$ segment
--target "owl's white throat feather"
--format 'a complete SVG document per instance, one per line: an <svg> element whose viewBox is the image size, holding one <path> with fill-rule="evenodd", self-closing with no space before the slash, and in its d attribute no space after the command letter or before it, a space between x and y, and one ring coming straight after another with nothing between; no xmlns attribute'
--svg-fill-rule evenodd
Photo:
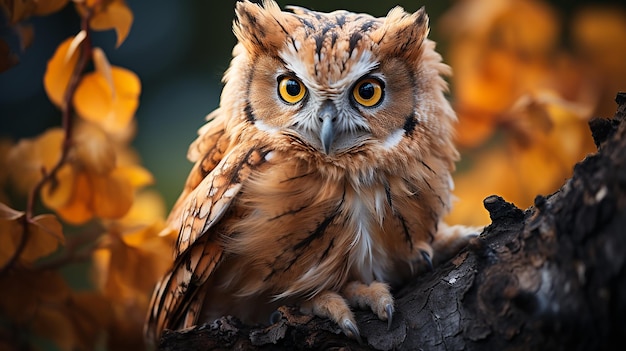
<svg viewBox="0 0 626 351"><path fill-rule="evenodd" d="M382 211L385 211L378 203L378 199L385 197L384 192L378 191L375 195L376 199L375 214L369 209L364 199L361 199L358 192L353 205L350 207L351 211L350 219L355 230L353 240L350 246L352 264L354 269L363 281L369 284L374 280L383 281L387 281L387 275L385 271L387 264L387 253L382 249L382 245L375 243L372 234L373 226L382 225ZM377 217L381 223L376 223Z"/></svg>

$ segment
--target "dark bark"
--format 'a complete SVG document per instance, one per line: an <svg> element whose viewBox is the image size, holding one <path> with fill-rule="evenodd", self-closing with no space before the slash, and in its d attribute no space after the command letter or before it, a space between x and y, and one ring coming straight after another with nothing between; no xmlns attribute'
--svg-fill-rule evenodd
<svg viewBox="0 0 626 351"><path fill-rule="evenodd" d="M166 332L160 343L161 350L257 349L288 350L298 349L453 350L590 350L617 349L626 342L626 128L626 92L617 95L618 111L613 119L597 119L590 122L593 137L599 150L575 166L573 175L560 190L549 196L536 196L535 205L523 211L495 195L485 199L484 204L491 216L492 224L452 261L436 267L434 271L420 276L396 293L396 313L390 330L369 311L357 311L356 316L364 341L362 345L344 336L335 325L324 319L302 316L295 307L281 308L282 318L277 324L264 328L246 326L230 316L183 332Z"/></svg>

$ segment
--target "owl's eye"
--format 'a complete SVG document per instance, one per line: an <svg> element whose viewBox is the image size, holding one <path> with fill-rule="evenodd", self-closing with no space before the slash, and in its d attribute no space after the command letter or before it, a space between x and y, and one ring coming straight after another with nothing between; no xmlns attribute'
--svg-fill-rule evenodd
<svg viewBox="0 0 626 351"><path fill-rule="evenodd" d="M383 84L380 80L373 78L365 78L360 81L354 86L353 93L353 97L356 102L361 105L367 107L372 107L376 105L382 101L383 95Z"/></svg>
<svg viewBox="0 0 626 351"><path fill-rule="evenodd" d="M306 87L298 80L292 77L288 76L279 77L278 91L279 95L286 103L293 104L300 102L304 97L306 93Z"/></svg>

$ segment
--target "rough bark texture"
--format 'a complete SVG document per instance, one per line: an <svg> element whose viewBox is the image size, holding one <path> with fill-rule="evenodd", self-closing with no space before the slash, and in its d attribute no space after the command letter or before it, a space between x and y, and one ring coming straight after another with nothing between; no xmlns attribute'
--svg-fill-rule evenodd
<svg viewBox="0 0 626 351"><path fill-rule="evenodd" d="M390 330L369 311L357 311L356 315L363 338L362 344L344 336L335 325L326 320L302 315L293 307L281 308L282 318L274 325L264 328L244 325L234 318L224 317L212 323L179 332L166 332L159 345L160 350L211 350L215 349L260 350L338 349L355 350L367 349L382 350L589 350L618 349L626 340L626 94L621 92L616 99L619 107L614 119L597 119L590 122L592 133L599 150L575 166L573 176L553 195L536 197L535 205L524 211L496 196L486 198L484 204L491 216L492 224L453 260L416 279L396 293L396 312Z"/></svg>

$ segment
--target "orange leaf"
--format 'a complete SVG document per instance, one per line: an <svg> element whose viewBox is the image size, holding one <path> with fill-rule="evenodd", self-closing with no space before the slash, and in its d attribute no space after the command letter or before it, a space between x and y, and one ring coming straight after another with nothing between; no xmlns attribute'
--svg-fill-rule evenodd
<svg viewBox="0 0 626 351"><path fill-rule="evenodd" d="M97 11L91 20L90 27L95 30L102 30L115 29L117 36L116 46L119 47L125 40L130 30L133 20L133 14L126 4L123 0L114 0L103 7L101 11Z"/></svg>
<svg viewBox="0 0 626 351"><path fill-rule="evenodd" d="M50 181L46 182L42 188L41 193L41 197L44 204L51 209L57 209L66 205L70 200L73 194L75 185L75 173L71 164L65 164L56 172L56 179L54 182Z"/></svg>
<svg viewBox="0 0 626 351"><path fill-rule="evenodd" d="M138 165L128 165L124 166L120 166L116 171L125 178L129 180L130 184L135 188L138 188L153 184L154 182L154 178L150 172L146 169Z"/></svg>
<svg viewBox="0 0 626 351"><path fill-rule="evenodd" d="M18 190L25 193L31 190L35 183L42 178L42 170L50 170L57 162L61 154L61 148L64 137L64 133L62 129L58 128L51 128L36 138L28 139L23 139L18 142L7 155L6 163L12 181Z"/></svg>
<svg viewBox="0 0 626 351"><path fill-rule="evenodd" d="M103 175L110 173L116 167L116 151L114 146L106 133L95 125L90 123L82 123L76 127L75 140L75 150L78 162L87 169L88 172Z"/></svg>
<svg viewBox="0 0 626 351"><path fill-rule="evenodd" d="M28 236L26 239L26 245L20 255L19 259L28 263L32 263L37 259L48 255L56 250L59 244L65 241L62 231L62 227L54 215L48 214L45 214L34 217L27 225ZM13 256L23 235L25 235L23 221L24 212L14 210L5 205L0 203L0 266L4 265L9 258Z"/></svg>
<svg viewBox="0 0 626 351"><path fill-rule="evenodd" d="M33 218L34 223L28 223L28 231L29 235L27 239L27 243L20 257L22 259L28 262L32 262L39 258L46 256L55 251L58 247L59 243L64 243L65 239L62 231L62 227L54 215L48 214L43 214Z"/></svg>
<svg viewBox="0 0 626 351"><path fill-rule="evenodd" d="M109 86L113 92L114 88L111 65L106 56L106 55L102 49L98 47L93 49L93 58L95 70L102 75L105 79Z"/></svg>
<svg viewBox="0 0 626 351"><path fill-rule="evenodd" d="M142 227L164 222L166 207L162 196L157 192L153 190L143 190L136 194L135 199L131 208L124 217L116 221L116 225L120 225L124 228L129 228ZM125 240L128 244L132 244Z"/></svg>
<svg viewBox="0 0 626 351"><path fill-rule="evenodd" d="M123 173L116 169L107 176L103 176L91 175L93 198L92 207L96 215L102 218L110 219L119 218L126 214L130 208L132 204L134 196L134 190L130 182Z"/></svg>
<svg viewBox="0 0 626 351"><path fill-rule="evenodd" d="M0 203L0 267L4 266L10 258L14 254L24 230L24 227L20 219L24 216L24 213L13 209L2 203Z"/></svg>
<svg viewBox="0 0 626 351"><path fill-rule="evenodd" d="M92 72L84 76L75 93L73 102L77 112L84 119L97 123L107 131L113 133L124 130L132 119L138 106L138 102L141 86L139 79L133 72L122 68L113 66L111 72L113 83L112 88L109 84L106 77L99 71Z"/></svg>
<svg viewBox="0 0 626 351"><path fill-rule="evenodd" d="M33 13L35 15L43 16L51 14L58 11L67 5L69 0L41 0L36 2L36 6Z"/></svg>
<svg viewBox="0 0 626 351"><path fill-rule="evenodd" d="M70 78L77 63L79 56L78 48L85 36L80 34L72 38L67 39L59 45L53 56L48 62L46 71L44 75L44 87L49 98L56 106L61 107L65 93L67 89Z"/></svg>
<svg viewBox="0 0 626 351"><path fill-rule="evenodd" d="M66 221L72 224L81 224L91 219L94 215L92 207L93 192L92 194L93 186L87 174L82 172L76 174L70 199L62 206L53 209Z"/></svg>

